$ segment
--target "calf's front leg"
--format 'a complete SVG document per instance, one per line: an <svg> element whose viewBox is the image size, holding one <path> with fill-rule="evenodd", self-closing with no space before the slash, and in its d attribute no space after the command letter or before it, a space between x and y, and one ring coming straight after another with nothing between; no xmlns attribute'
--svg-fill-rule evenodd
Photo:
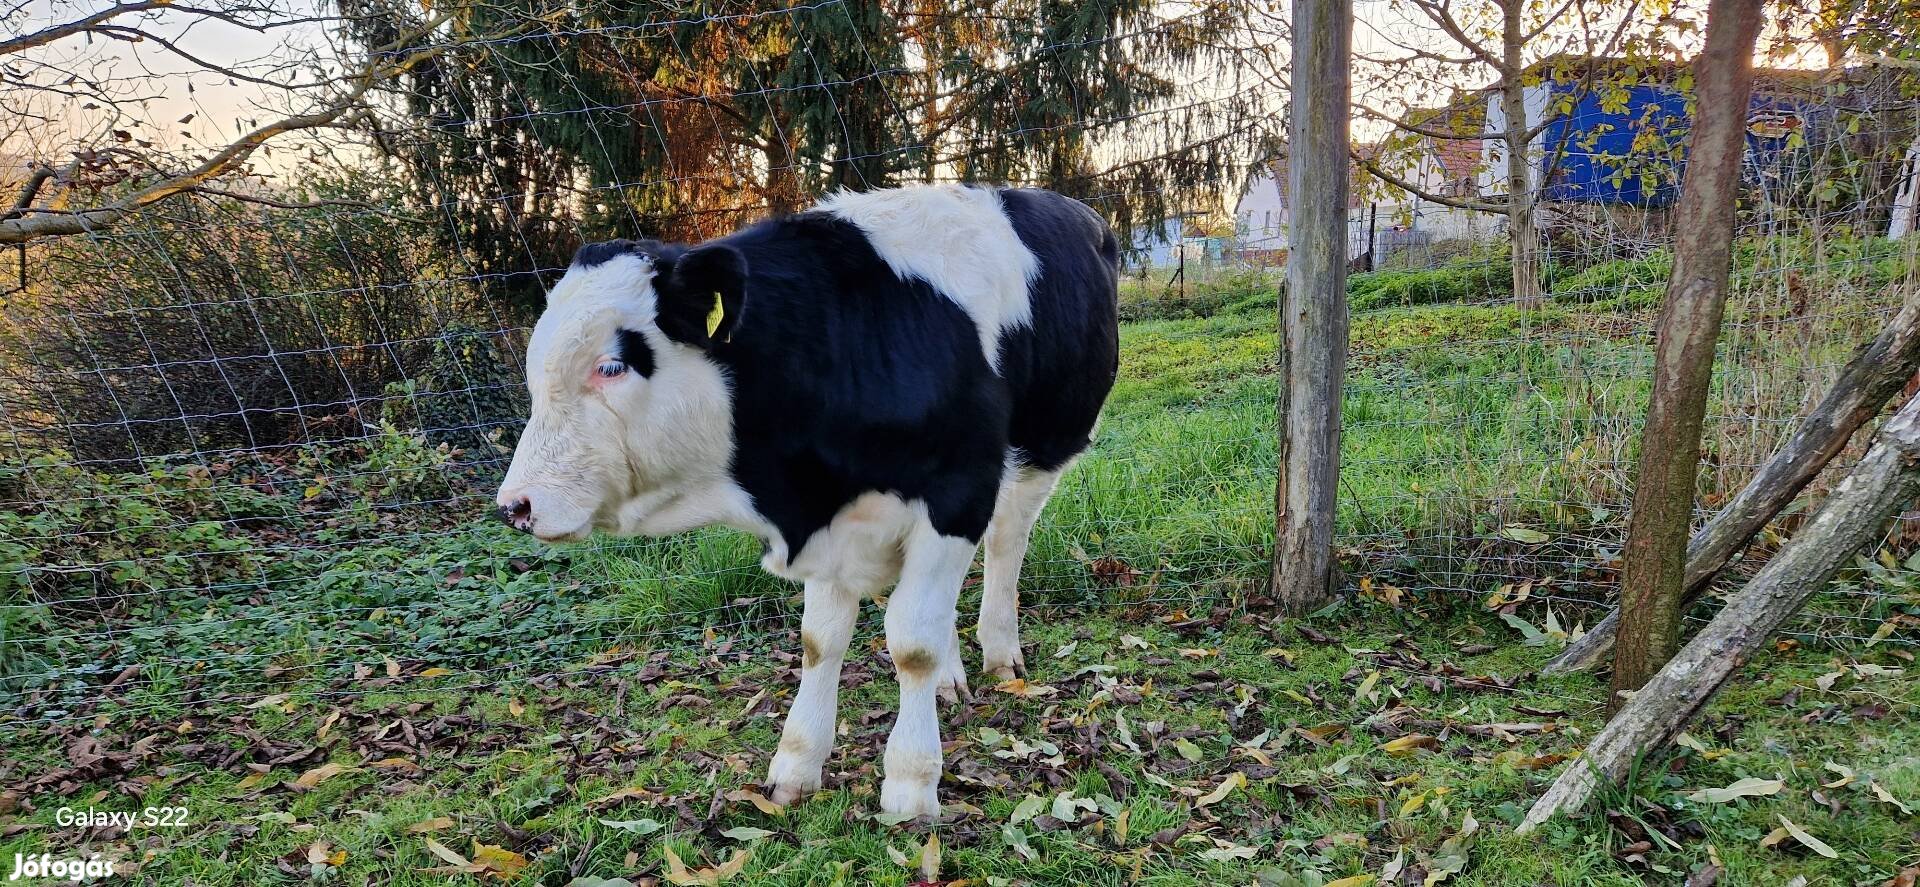
<svg viewBox="0 0 1920 887"><path fill-rule="evenodd" d="M887 646L895 665L900 694L898 713L885 750L881 805L883 812L916 816L937 816L940 811L937 786L943 771L936 698L943 675L958 664L948 660L959 655L955 638L956 605L959 592L974 558L976 541L940 534L923 518L907 539L901 579L888 604L885 621Z"/></svg>
<svg viewBox="0 0 1920 887"><path fill-rule="evenodd" d="M767 786L772 802L784 805L799 800L822 786L822 768L834 745L837 720L837 692L841 669L858 611L860 597L828 582L808 581L804 586L801 634L802 664L800 684L783 729L782 739L768 771Z"/></svg>

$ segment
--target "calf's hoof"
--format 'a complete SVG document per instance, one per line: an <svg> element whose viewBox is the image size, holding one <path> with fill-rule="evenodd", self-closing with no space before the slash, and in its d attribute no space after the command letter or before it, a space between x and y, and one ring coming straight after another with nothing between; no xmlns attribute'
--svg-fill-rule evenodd
<svg viewBox="0 0 1920 887"><path fill-rule="evenodd" d="M1016 651L1009 662L995 663L990 661L983 663L983 667L992 675L1002 681L1006 681L1025 676L1027 672L1021 655Z"/></svg>
<svg viewBox="0 0 1920 887"><path fill-rule="evenodd" d="M956 659L944 666L936 687L936 695L942 703L950 705L972 701L973 697L967 681L964 665Z"/></svg>
<svg viewBox="0 0 1920 887"><path fill-rule="evenodd" d="M930 818L939 816L941 811L936 786L931 783L911 783L905 780L885 779L882 784L880 806L883 813Z"/></svg>
<svg viewBox="0 0 1920 887"><path fill-rule="evenodd" d="M770 766L765 784L769 800L778 805L786 806L801 800L822 787L821 768L817 766L809 767L799 763L782 752L776 755Z"/></svg>
<svg viewBox="0 0 1920 887"><path fill-rule="evenodd" d="M779 784L769 786L768 798L773 804L783 807L790 806L802 800L811 793L812 789L806 789L790 784Z"/></svg>

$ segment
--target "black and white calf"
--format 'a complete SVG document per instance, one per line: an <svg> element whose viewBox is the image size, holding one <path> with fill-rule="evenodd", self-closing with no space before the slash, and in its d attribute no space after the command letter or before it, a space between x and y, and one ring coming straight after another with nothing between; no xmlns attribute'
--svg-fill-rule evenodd
<svg viewBox="0 0 1920 887"><path fill-rule="evenodd" d="M1005 679L1022 667L1017 621L1017 581L1033 523L1064 469L1087 446L1117 369L1116 239L1093 210L1063 196L1035 190L926 186L833 196L814 208L693 247L622 241L586 246L554 290L530 340L527 362L533 411L497 499L503 519L546 540L576 540L593 531L661 536L717 523L753 533L765 541L764 569L804 583L802 678L767 782L783 804L817 788L835 736L838 679L860 601L896 584L884 621L900 688L900 709L885 752L881 807L891 813L936 815L941 761L935 695L966 690L955 615L957 597L982 539L986 547L983 597L977 632L985 670Z"/></svg>

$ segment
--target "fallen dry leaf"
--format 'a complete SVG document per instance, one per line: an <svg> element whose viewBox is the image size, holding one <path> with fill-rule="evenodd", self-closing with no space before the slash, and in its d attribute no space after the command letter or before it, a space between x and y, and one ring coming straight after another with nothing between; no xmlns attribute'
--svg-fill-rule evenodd
<svg viewBox="0 0 1920 887"><path fill-rule="evenodd" d="M725 863L690 871L670 845L662 845L668 868L665 878L669 883L683 887L716 887L741 873L752 854L751 850L740 849Z"/></svg>
<svg viewBox="0 0 1920 887"><path fill-rule="evenodd" d="M1790 836L1803 846L1825 858L1838 858L1838 854L1833 848L1809 833L1783 815L1775 814L1782 825L1761 840L1761 846L1774 847L1782 843L1785 837Z"/></svg>
<svg viewBox="0 0 1920 887"><path fill-rule="evenodd" d="M1398 737L1382 744L1381 749L1390 755L1397 756L1410 756L1421 750L1432 750L1440 747L1439 741L1433 736L1415 733Z"/></svg>
<svg viewBox="0 0 1920 887"><path fill-rule="evenodd" d="M496 873L501 880L509 880L529 866L529 860L520 854L496 845L482 844L476 841L473 845L473 864L483 866L491 873Z"/></svg>
<svg viewBox="0 0 1920 887"><path fill-rule="evenodd" d="M1712 788L1699 790L1688 795L1689 800L1708 803L1724 803L1741 797L1770 796L1779 793L1785 784L1780 780L1766 780L1750 777L1739 780L1723 788Z"/></svg>
<svg viewBox="0 0 1920 887"><path fill-rule="evenodd" d="M729 792L724 796L726 800L737 803L742 801L750 803L762 813L778 817L783 817L787 814L785 808L773 802L760 792L743 789Z"/></svg>
<svg viewBox="0 0 1920 887"><path fill-rule="evenodd" d="M1030 684L1025 678L1013 678L995 686L993 690L1022 698L1042 698L1056 694L1057 688L1042 685Z"/></svg>
<svg viewBox="0 0 1920 887"><path fill-rule="evenodd" d="M327 780L343 773L352 772L358 769L337 763L327 763L307 771L295 780L294 784L306 789L311 789L316 787Z"/></svg>
<svg viewBox="0 0 1920 887"><path fill-rule="evenodd" d="M1247 781L1246 774L1236 771L1225 778L1218 787L1194 802L1196 808L1206 807L1224 800L1232 791L1245 785Z"/></svg>

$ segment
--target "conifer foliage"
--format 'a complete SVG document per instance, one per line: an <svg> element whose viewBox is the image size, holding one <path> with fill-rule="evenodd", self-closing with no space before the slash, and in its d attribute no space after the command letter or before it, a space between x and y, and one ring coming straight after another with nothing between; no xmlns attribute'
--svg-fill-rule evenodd
<svg viewBox="0 0 1920 887"><path fill-rule="evenodd" d="M1196 101L1188 81L1200 71L1218 80L1229 50L1219 42L1246 14L1235 0L1181 7L1177 15L1148 0L984 0L971 4L829 0L702 3L508 0L456 8L433 37L458 44L390 84L386 113L369 116L382 150L400 160L451 242L498 293L530 306L539 299L534 275L559 268L578 241L612 235L694 239L718 235L765 214L803 207L822 192L932 180L1016 182L1052 188L1088 200L1122 226L1166 215L1227 182L1238 148L1255 124L1242 92ZM422 15L448 15L389 0L341 0L354 41L373 46L420 28ZM463 33L506 36L461 41Z"/></svg>

